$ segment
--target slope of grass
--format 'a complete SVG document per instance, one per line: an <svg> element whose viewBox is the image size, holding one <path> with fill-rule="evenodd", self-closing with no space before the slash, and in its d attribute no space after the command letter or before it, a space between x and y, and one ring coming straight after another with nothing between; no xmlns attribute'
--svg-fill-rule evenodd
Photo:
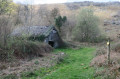
<svg viewBox="0 0 120 79"><path fill-rule="evenodd" d="M64 52L68 55L62 62L53 67L49 68L45 68L38 70L35 71L31 73L30 72L28 76L28 72L26 77L25 78L25 73L22 78L23 79L93 79L94 69L90 67L89 66L90 62L93 57L93 54L95 50L95 48L90 48L74 49L69 48L67 49L56 49L55 52L60 52L58 51ZM31 74L33 75L30 75Z"/></svg>

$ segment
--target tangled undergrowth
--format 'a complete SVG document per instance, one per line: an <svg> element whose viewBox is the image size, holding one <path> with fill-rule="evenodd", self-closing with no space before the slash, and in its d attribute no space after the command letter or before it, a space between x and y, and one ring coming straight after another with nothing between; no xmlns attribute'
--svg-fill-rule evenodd
<svg viewBox="0 0 120 79"><path fill-rule="evenodd" d="M54 49L52 47L46 44L36 41L32 42L34 41L24 40L15 40L15 41L10 43L6 48L1 48L0 51L0 61L4 61L5 62L10 61L14 59L31 59L35 57L39 57L43 56L44 53L48 53L52 51Z"/></svg>
<svg viewBox="0 0 120 79"><path fill-rule="evenodd" d="M92 66L94 67L96 71L95 76L94 74L95 79L120 79L120 43L116 42L118 43L115 43L111 44L111 49L110 62L111 62L108 66L107 61L107 50L106 46L104 46L98 49L95 55L95 58L92 60L91 65Z"/></svg>

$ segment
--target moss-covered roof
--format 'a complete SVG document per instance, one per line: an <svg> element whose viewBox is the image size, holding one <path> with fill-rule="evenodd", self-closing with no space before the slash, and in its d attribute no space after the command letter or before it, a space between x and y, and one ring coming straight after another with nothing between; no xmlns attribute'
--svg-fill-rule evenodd
<svg viewBox="0 0 120 79"><path fill-rule="evenodd" d="M22 35L29 36L40 36L41 35L48 36L51 31L52 31L54 26L30 26L32 27L26 26L28 27L17 27L16 30L15 28L11 34L11 36L24 36Z"/></svg>

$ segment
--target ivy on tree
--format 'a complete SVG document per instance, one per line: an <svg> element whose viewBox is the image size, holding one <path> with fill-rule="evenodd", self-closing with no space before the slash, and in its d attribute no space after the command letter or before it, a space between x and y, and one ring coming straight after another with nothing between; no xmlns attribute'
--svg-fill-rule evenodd
<svg viewBox="0 0 120 79"><path fill-rule="evenodd" d="M55 24L59 31L60 33L61 31L61 29L60 29L67 20L67 17L65 16L61 17L63 16L57 16L59 17L55 18Z"/></svg>

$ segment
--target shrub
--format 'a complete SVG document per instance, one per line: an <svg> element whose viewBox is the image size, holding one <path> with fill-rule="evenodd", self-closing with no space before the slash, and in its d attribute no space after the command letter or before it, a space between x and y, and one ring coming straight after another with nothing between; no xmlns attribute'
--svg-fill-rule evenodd
<svg viewBox="0 0 120 79"><path fill-rule="evenodd" d="M38 41L43 42L45 38L45 36L44 35L40 35L40 36L33 37L29 37L29 40L36 41Z"/></svg>
<svg viewBox="0 0 120 79"><path fill-rule="evenodd" d="M36 41L31 41L21 37L22 38L17 38L19 37L15 38L9 38L8 42L9 40L9 42L7 46L5 47L7 48L1 48L0 53L0 60L5 61L9 61L13 59L14 58L21 59L25 59L26 58L31 59L35 57L39 57L43 56L44 53L48 53L52 51L54 49L52 47L46 44Z"/></svg>
<svg viewBox="0 0 120 79"><path fill-rule="evenodd" d="M14 59L13 54L14 50L7 50L1 49L0 52L0 61L9 61L9 62L13 60Z"/></svg>
<svg viewBox="0 0 120 79"><path fill-rule="evenodd" d="M105 41L107 41L107 39L104 35L100 35L100 36L93 38L89 39L88 43L89 42L94 43L99 43Z"/></svg>
<svg viewBox="0 0 120 79"><path fill-rule="evenodd" d="M12 48L13 46L12 50L13 48L14 50L15 57L16 55L19 59L19 57L22 58L33 58L35 56L40 56L40 58L43 54L44 53L50 53L48 52L52 51L53 48L50 46L46 44L36 41L22 40L18 40L12 44Z"/></svg>
<svg viewBox="0 0 120 79"><path fill-rule="evenodd" d="M102 36L100 35L100 31L98 27L99 23L99 18L98 17L94 15L94 13L92 9L85 9L81 10L81 12L79 13L78 20L76 26L74 30L74 39L81 42L98 42L103 40Z"/></svg>
<svg viewBox="0 0 120 79"><path fill-rule="evenodd" d="M111 45L111 49L116 52L120 53L120 42L116 42L118 43L114 43Z"/></svg>
<svg viewBox="0 0 120 79"><path fill-rule="evenodd" d="M104 47L99 47L96 51L95 56L98 56L103 55L107 53L107 49L106 46L102 46Z"/></svg>

